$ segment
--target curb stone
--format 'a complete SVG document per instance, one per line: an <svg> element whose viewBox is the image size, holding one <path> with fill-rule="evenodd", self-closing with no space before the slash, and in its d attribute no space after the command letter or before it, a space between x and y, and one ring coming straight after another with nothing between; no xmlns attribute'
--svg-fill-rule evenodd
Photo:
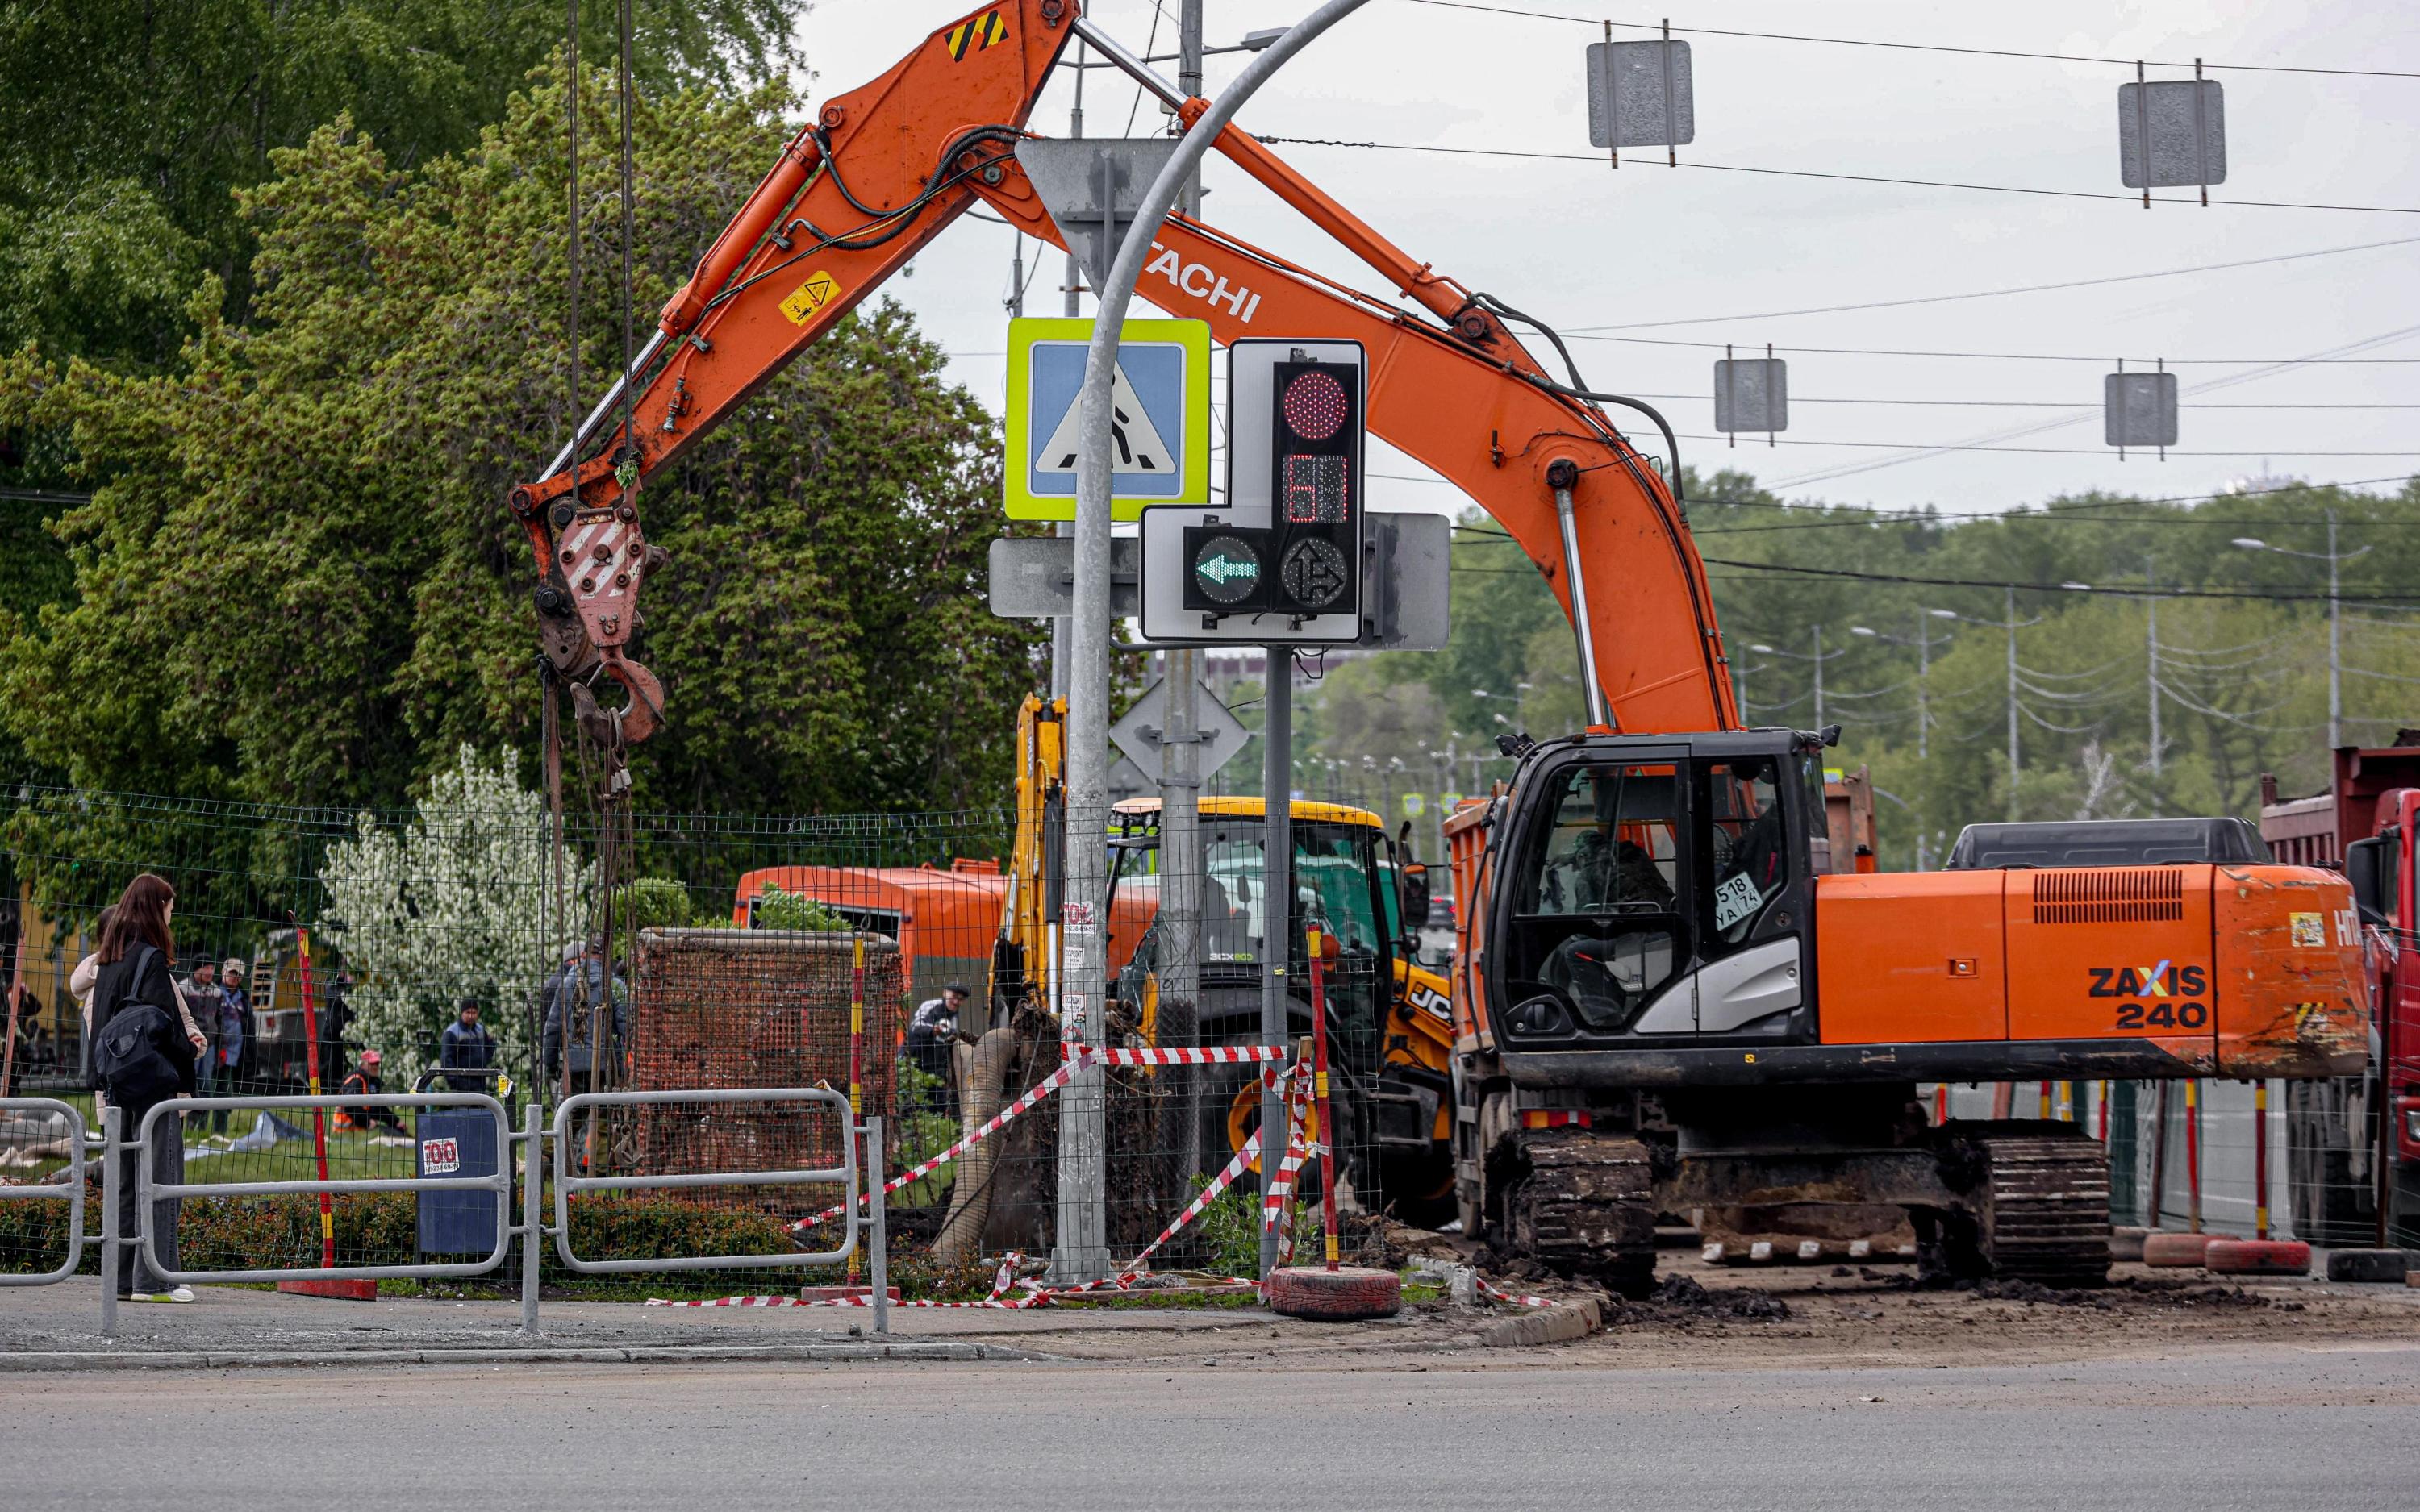
<svg viewBox="0 0 2420 1512"><path fill-rule="evenodd" d="M1525 1348L1577 1340L1603 1328L1601 1304L1595 1298L1586 1298L1532 1311L1491 1324L1479 1335L1480 1345L1492 1348Z"/></svg>
<svg viewBox="0 0 2420 1512"><path fill-rule="evenodd" d="M492 1349L411 1348L337 1350L67 1350L0 1353L0 1374L80 1371L324 1367L421 1365L745 1363L1038 1361L1055 1357L985 1344L933 1342L751 1346L600 1346Z"/></svg>

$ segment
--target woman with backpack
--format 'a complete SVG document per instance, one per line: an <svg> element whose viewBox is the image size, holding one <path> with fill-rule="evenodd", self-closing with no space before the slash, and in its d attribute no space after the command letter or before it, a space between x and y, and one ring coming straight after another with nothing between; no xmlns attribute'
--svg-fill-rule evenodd
<svg viewBox="0 0 2420 1512"><path fill-rule="evenodd" d="M195 1089L196 1057L208 1041L190 1023L172 976L174 888L163 878L146 872L130 882L101 934L93 994L93 1060L96 1087L120 1113L122 1138L117 1175L118 1231L130 1241L135 1233L139 1207L134 1137L152 1107ZM188 1286L172 1286L155 1274L137 1245L131 1243L120 1249L116 1285L122 1301L190 1304L195 1297ZM173 1184L183 1180L183 1145L179 1119L162 1118L150 1131L151 1165L155 1181ZM180 1202L168 1198L155 1202L151 1228L163 1266L178 1269L177 1228Z"/></svg>

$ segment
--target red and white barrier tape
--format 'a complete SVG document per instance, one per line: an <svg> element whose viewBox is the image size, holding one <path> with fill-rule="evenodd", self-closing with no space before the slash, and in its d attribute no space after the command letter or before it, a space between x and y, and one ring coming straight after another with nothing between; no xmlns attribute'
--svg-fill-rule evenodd
<svg viewBox="0 0 2420 1512"><path fill-rule="evenodd" d="M883 1186L886 1195L914 1181L993 1133L1063 1086L1100 1056L1111 1064L1156 1064L1265 1063L1260 1083L1280 1088L1289 1124L1286 1151L1264 1199L1264 1227L1278 1228L1301 1167L1317 1148L1307 1141L1308 1089L1274 1047L1241 1047L1093 1052L1068 1061L970 1135ZM1108 1290L1126 1291L1149 1274L1147 1260L1237 1180L1260 1156L1263 1133L1256 1128L1244 1146L1170 1224L1115 1274L1096 1281L1054 1288L1026 1281L1026 1296L1006 1298L1022 1256L1013 1252L1002 1259L991 1296L971 1302L898 1301L891 1305L918 1308L983 1308L1018 1310L1046 1305L1053 1299ZM648 1299L647 1305L695 1307L801 1306L872 1307L870 1292L811 1300L763 1294L694 1301ZM792 1231L809 1227L846 1211L845 1203L798 1222ZM1223 1277L1221 1284L1257 1286L1251 1278ZM1291 1232L1280 1232L1281 1250L1291 1253Z"/></svg>
<svg viewBox="0 0 2420 1512"><path fill-rule="evenodd" d="M1086 1050L1070 1058L971 1133L938 1153L887 1180L881 1189L886 1195L902 1189L934 1172L1019 1117L1091 1066L1236 1064L1278 1062L1273 1072L1281 1078L1291 1073L1282 1064L1286 1052L1280 1047L1248 1045ZM810 1229L845 1213L846 1205L835 1205L792 1224L793 1233Z"/></svg>
<svg viewBox="0 0 2420 1512"><path fill-rule="evenodd" d="M1309 1090L1302 1078L1295 1078L1292 1095L1283 1100L1290 1125L1285 1151L1264 1196L1264 1230L1278 1230L1280 1227L1284 1208L1293 1200L1295 1184L1312 1149L1307 1138Z"/></svg>

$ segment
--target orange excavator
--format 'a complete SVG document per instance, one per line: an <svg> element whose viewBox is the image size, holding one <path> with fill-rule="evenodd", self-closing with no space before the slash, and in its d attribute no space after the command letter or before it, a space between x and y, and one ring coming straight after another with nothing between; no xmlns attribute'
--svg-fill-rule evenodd
<svg viewBox="0 0 2420 1512"><path fill-rule="evenodd" d="M1658 1212L1810 1203L1903 1207L1934 1265L2076 1284L2106 1275L2106 1175L2100 1149L2074 1125L2006 1121L1930 1126L1914 1094L1917 1080L2330 1075L2359 1070L2368 1030L2360 942L2344 878L2303 867L2208 865L1909 874L1833 872L1824 817L1823 732L1740 729L1723 639L1676 486L1617 429L1612 412L1652 409L1589 387L1552 330L1400 249L1233 124L1216 149L1388 281L1394 299L1360 293L1196 220L1172 216L1156 237L1139 292L1169 313L1205 319L1218 342L1266 335L1357 341L1368 354L1370 428L1461 487L1510 532L1570 612L1579 645L1590 725L1568 738L1506 741L1515 779L1448 825L1460 908L1453 996L1455 1188L1466 1229L1494 1246L1637 1289L1652 1275ZM546 472L510 496L536 552L541 644L574 687L576 713L612 751L644 741L665 716L663 687L630 654L644 579L664 564L637 515L638 489L978 202L1027 236L1064 243L1014 155L1042 86L1077 36L1193 124L1208 102L1186 98L1065 0L1005 0L949 22L876 82L821 104L669 302L633 373L630 424L608 424L625 392L617 383ZM1520 324L1556 350L1559 378L1514 337ZM617 710L589 696L600 673L627 690Z"/></svg>

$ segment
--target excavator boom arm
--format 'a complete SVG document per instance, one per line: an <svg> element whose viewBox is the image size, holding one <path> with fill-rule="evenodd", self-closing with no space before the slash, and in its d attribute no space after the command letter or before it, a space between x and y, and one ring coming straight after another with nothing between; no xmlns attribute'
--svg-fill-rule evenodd
<svg viewBox="0 0 2420 1512"><path fill-rule="evenodd" d="M664 312L624 426L600 404L597 429L545 479L514 490L512 504L538 551L541 637L554 664L581 687L599 666L629 689L628 706L610 716L582 705L597 732L633 744L654 728L662 702L653 678L621 654L635 630L638 590L661 555L645 544L635 506L645 479L694 443L979 199L1027 236L1064 243L1012 151L1050 69L1074 32L1067 0L1015 0L974 12L936 32L879 80L827 102L791 143ZM1359 341L1368 352L1370 428L1459 486L1504 526L1570 610L1574 600L1555 495L1558 482L1571 494L1575 557L1584 574L1593 669L1611 724L1627 733L1736 728L1730 680L1704 570L1671 490L1595 407L1558 386L1485 304L1365 224L1247 132L1230 125L1215 147L1393 284L1420 314L1344 287L1204 224L1171 216L1156 238L1139 292L1171 314L1202 317L1221 343L1254 334ZM1177 108L1190 121L1206 106L1191 100Z"/></svg>

